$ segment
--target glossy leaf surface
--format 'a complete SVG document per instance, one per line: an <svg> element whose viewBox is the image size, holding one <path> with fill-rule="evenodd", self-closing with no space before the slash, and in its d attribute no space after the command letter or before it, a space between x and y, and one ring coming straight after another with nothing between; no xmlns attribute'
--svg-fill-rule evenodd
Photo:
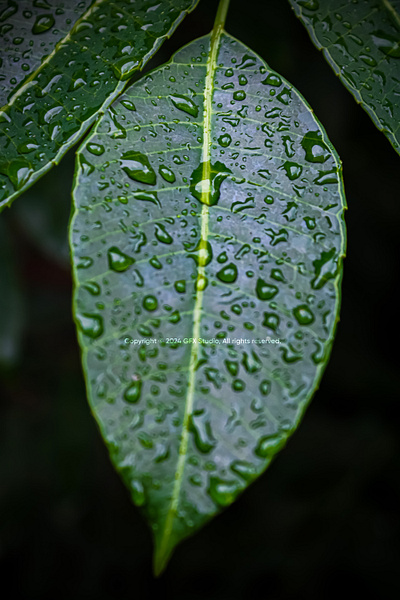
<svg viewBox="0 0 400 600"><path fill-rule="evenodd" d="M243 44L222 32L199 39L179 51L170 62L137 82L108 111L79 152L70 235L75 277L74 308L90 404L114 463L153 528L156 546L155 569L161 572L174 546L234 500L268 465L298 425L328 359L338 313L341 260L344 250L344 197L340 162L325 132L300 94Z"/></svg>
<svg viewBox="0 0 400 600"><path fill-rule="evenodd" d="M73 2L38 0L7 1L0 10L0 210L56 163L93 123L99 111L104 110L122 90L128 78L149 60L167 37L171 34L187 13L197 4L197 0L160 0L157 4L152 0L104 0Z"/></svg>
<svg viewBox="0 0 400 600"><path fill-rule="evenodd" d="M398 91L400 83L400 0L289 0L296 14L306 27L314 44L323 51L324 56L346 87L367 112L377 127L384 133L398 153L400 153L400 104Z"/></svg>

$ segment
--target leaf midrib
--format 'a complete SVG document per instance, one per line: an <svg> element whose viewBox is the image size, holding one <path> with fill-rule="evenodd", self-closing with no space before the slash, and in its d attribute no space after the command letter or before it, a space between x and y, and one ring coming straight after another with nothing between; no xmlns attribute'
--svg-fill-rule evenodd
<svg viewBox="0 0 400 600"><path fill-rule="evenodd" d="M189 421L193 408L195 388L196 367L199 345L194 343L191 346L191 353L189 367L189 378L185 403L185 409L182 427L182 433L173 491L165 523L162 540L159 549L159 555L165 557L168 553L168 543L172 532L174 519L177 513L186 459L189 436ZM217 56L223 29L223 25L218 25L212 30L205 82L203 113L203 127L204 131L202 151L202 162L203 166L202 181L210 180L211 174L211 158L210 154L211 142L211 127L213 83L217 66ZM204 295L202 289L197 290L197 283L205 277L205 266L199 262L196 283L196 298L193 313L193 319L192 338L197 340L200 336L201 315ZM200 217L201 225L201 233L200 238L203 243L207 242L209 231L209 211L211 184L206 191L202 190L202 209Z"/></svg>

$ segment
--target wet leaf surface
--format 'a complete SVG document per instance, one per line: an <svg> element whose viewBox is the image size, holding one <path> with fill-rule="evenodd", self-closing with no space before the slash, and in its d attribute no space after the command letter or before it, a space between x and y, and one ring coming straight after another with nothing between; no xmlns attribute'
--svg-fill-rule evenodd
<svg viewBox="0 0 400 600"><path fill-rule="evenodd" d="M375 124L387 137L396 151L400 154L400 106L398 89L400 80L400 2L396 0L354 0L350 2L343 0L289 0L295 12L307 29L313 42L323 53L328 62L344 84L369 115Z"/></svg>
<svg viewBox="0 0 400 600"><path fill-rule="evenodd" d="M156 546L155 571L162 571L174 546L230 503L263 472L297 426L318 383L328 359L338 315L344 239L344 196L340 161L321 126L300 93L245 46L227 34L215 31L181 49L168 63L133 85L106 113L78 153L70 236L75 278L74 308L90 404L114 463L131 491L133 501L143 509L153 530Z"/></svg>
<svg viewBox="0 0 400 600"><path fill-rule="evenodd" d="M151 0L124 0L117 2L102 0L73 3L24 0L18 3L10 0L0 10L0 210L51 168L94 122L99 111L104 110L122 90L127 80L152 57L165 39L169 37L187 13L197 4L196 0L162 0L156 4Z"/></svg>

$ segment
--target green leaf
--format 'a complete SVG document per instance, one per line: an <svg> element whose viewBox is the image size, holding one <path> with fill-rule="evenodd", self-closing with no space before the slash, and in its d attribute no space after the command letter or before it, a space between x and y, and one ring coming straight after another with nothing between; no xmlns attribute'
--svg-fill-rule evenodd
<svg viewBox="0 0 400 600"><path fill-rule="evenodd" d="M99 112L103 111L120 94L129 78L151 58L166 38L170 36L187 13L194 8L198 0L126 0L113 1L109 0L82 1L67 9L64 1L28 0L17 2L9 0L6 7L0 10L0 172L0 211L53 166L93 123Z"/></svg>
<svg viewBox="0 0 400 600"><path fill-rule="evenodd" d="M0 305L0 368L9 368L15 365L18 360L21 348L21 340L25 323L25 307L24 298L21 289L15 259L15 249L13 245L11 236L4 218L0 218L0 280L1 284Z"/></svg>
<svg viewBox="0 0 400 600"><path fill-rule="evenodd" d="M250 49L222 31L221 23L213 32L181 49L171 61L133 85L101 120L78 154L70 237L75 285L74 309L90 405L113 460L131 492L133 501L142 508L153 530L155 541L155 573L162 571L176 543L194 532L237 497L267 466L295 430L318 383L329 356L339 309L339 291L344 251L344 196L340 161L325 132L300 94ZM115 119L124 125L124 135L116 135Z"/></svg>
<svg viewBox="0 0 400 600"><path fill-rule="evenodd" d="M342 0L289 0L295 12L307 29L314 44L323 51L325 58L346 87L366 111L374 123L387 137L396 151L400 154L400 103L398 97L398 89L400 81L400 0L368 0L351 2Z"/></svg>

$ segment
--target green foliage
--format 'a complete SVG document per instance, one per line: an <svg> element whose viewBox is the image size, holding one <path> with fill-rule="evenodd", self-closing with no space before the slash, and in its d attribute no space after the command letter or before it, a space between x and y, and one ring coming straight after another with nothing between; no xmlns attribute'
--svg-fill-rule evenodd
<svg viewBox="0 0 400 600"><path fill-rule="evenodd" d="M90 403L115 465L153 528L156 546L155 570L162 570L174 546L234 500L247 485L263 472L297 426L327 362L337 318L344 239L344 200L340 163L324 131L299 93L245 46L228 35L217 25L212 34L182 48L171 61L137 82L106 113L78 153L78 169L74 190L75 211L70 225L75 284L74 306Z"/></svg>
<svg viewBox="0 0 400 600"><path fill-rule="evenodd" d="M24 0L18 3L11 1L0 13L1 32L0 61L5 74L0 83L0 206L1 210L59 161L66 152L87 130L97 117L122 91L128 79L150 59L165 39L169 37L188 11L193 9L198 0L162 0L155 5L152 0L144 0L133 4L128 0L116 2L100 0L92 1L84 0L66 11L64 1L57 0L51 3Z"/></svg>
<svg viewBox="0 0 400 600"><path fill-rule="evenodd" d="M400 79L400 0L360 0L344 2L340 0L289 0L297 15L306 27L314 44L323 51L325 58L346 87L366 111L376 125L387 137L396 151L400 154L400 107L398 99L398 90Z"/></svg>
<svg viewBox="0 0 400 600"><path fill-rule="evenodd" d="M62 1L9 1L0 14L0 62L5 74L0 80L0 211L52 167L97 119L94 129L77 153L70 236L74 281L74 309L89 402L113 461L152 527L156 545L155 572L162 572L175 546L233 501L268 465L297 427L327 365L338 318L345 237L343 214L345 207L341 163L325 131L300 93L246 46L223 31L229 0L221 0L213 33L185 46L168 62L129 86L133 78L197 2L193 0L82 1L67 12ZM399 78L399 3L386 0L347 3L323 0L289 1L340 78L399 152L397 85ZM8 233L0 221L0 279L4 288L0 309L0 364L13 363L21 333L21 301L11 260ZM18 211L20 221L27 223L30 237L63 262L66 256L63 231L58 231L59 216L56 190L52 210L46 215L39 201L32 212L27 204ZM47 240L48 223L53 223L54 236Z"/></svg>

